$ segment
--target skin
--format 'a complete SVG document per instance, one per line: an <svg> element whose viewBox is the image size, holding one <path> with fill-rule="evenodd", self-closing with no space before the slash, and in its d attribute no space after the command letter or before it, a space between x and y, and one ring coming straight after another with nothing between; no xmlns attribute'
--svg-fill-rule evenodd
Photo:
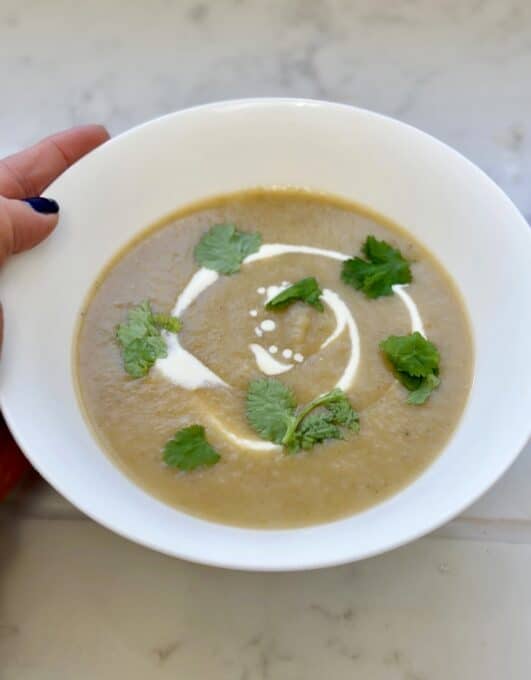
<svg viewBox="0 0 531 680"><path fill-rule="evenodd" d="M48 236L57 225L59 214L44 215L37 212L21 199L38 196L59 176L79 159L109 139L109 135L104 127L97 125L88 125L73 128L53 135L22 151L0 161L0 267L11 256L34 247ZM0 348L3 336L3 313L0 305Z"/></svg>
<svg viewBox="0 0 531 680"><path fill-rule="evenodd" d="M57 225L59 214L51 214L47 215L39 213L21 199L39 196L51 183L74 163L88 153L109 139L109 135L104 127L97 125L87 125L73 128L53 135L22 151L0 161L0 267L11 256L34 247L46 238ZM2 449L0 457L0 499L17 481L26 468L23 459L0 416L0 431L2 443ZM3 311L0 303L0 350L3 337Z"/></svg>

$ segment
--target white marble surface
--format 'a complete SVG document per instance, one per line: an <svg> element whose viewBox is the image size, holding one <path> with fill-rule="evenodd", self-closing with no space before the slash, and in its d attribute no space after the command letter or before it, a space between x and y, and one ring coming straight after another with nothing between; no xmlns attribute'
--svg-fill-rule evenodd
<svg viewBox="0 0 531 680"><path fill-rule="evenodd" d="M306 680L366 678L377 680L522 679L530 677L531 593L531 449L531 444L501 481L460 518L430 537L393 553L356 565L300 575L256 575L212 570L165 558L130 544L89 522L42 483L30 483L0 511L0 679L5 680L176 677L192 680ZM527 0L174 0L112 0L83 3L61 0L0 0L0 156L52 131L82 122L103 122L114 134L155 115L211 100L246 96L283 95L333 99L381 111L420 127L459 149L495 179L531 219L531 3Z"/></svg>
<svg viewBox="0 0 531 680"><path fill-rule="evenodd" d="M338 568L297 574L255 574L218 570L192 565L146 551L88 522L57 520L44 532L42 520L29 520L14 529L0 524L3 562L0 637L1 680L121 679L174 678L192 680L469 680L523 680L529 677L529 640L531 636L531 546L468 542L431 537L382 557Z"/></svg>

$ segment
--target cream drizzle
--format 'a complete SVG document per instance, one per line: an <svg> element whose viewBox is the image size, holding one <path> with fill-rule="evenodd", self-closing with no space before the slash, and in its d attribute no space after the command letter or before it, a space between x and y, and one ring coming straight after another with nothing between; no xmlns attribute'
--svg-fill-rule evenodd
<svg viewBox="0 0 531 680"><path fill-rule="evenodd" d="M422 320L419 313L418 308L408 293L404 290L407 284L396 284L392 286L393 291L399 296L406 307L410 316L412 333L418 332L427 338L424 328Z"/></svg>
<svg viewBox="0 0 531 680"><path fill-rule="evenodd" d="M175 384L186 389L192 390L207 386L216 387L228 387L227 383L212 371L195 356L181 346L178 335L171 333L163 332L168 351L167 357L156 360L155 366L165 377ZM171 314L179 317L194 302L199 295L218 280L219 274L214 271L203 268L197 271L179 296Z"/></svg>
<svg viewBox="0 0 531 680"><path fill-rule="evenodd" d="M281 362L276 359L265 349L262 346L252 342L249 347L255 358L257 366L261 372L268 376L281 374L293 369L293 364L288 364Z"/></svg>
<svg viewBox="0 0 531 680"><path fill-rule="evenodd" d="M181 346L177 335L163 332L168 348L168 357L156 361L155 368L176 385L192 390L202 387L228 387L227 383L212 371L196 357ZM346 368L336 386L346 390L352 384L359 361L359 336L356 324L350 310L335 292L325 289L322 299L331 306L336 316L336 328L332 334L320 347L325 348L333 341L348 327L351 341L351 355ZM256 252L246 258L243 265L266 259L292 253L322 256L341 261L348 260L350 256L337 251L308 246L287 244L265 244ZM219 277L217 272L202 267L193 276L178 298L172 312L173 316L181 316L186 310L205 290L216 282ZM209 413L209 417L224 434L229 439L241 447L253 450L268 451L279 449L277 445L257 439L242 438L226 429L215 416ZM425 334L418 308L412 298L405 290L406 285L395 285L393 289L406 307L410 317L412 332L416 331ZM261 346L257 345L268 359L284 366L290 366L284 370L289 370L293 365L283 364L275 359ZM276 287L275 295L288 286L288 282L283 282L281 287ZM256 291L262 295L270 292L265 287L261 287ZM302 355L297 352L293 360L302 361Z"/></svg>
<svg viewBox="0 0 531 680"><path fill-rule="evenodd" d="M227 429L223 423L214 415L208 411L207 415L210 421L226 438L239 447L248 450L263 452L280 451L282 447L276 444L256 438L252 438L242 437Z"/></svg>
<svg viewBox="0 0 531 680"><path fill-rule="evenodd" d="M335 386L347 392L354 380L359 363L360 357L360 343L358 329L355 321L350 310L337 293L328 289L324 289L322 296L322 300L331 307L336 317L336 330L321 347L326 346L334 339L340 335L345 328L348 328L351 346L351 350L349 360L340 378ZM294 355L294 361L298 360L297 355Z"/></svg>
<svg viewBox="0 0 531 680"><path fill-rule="evenodd" d="M260 323L260 328L265 332L271 332L275 330L276 326L276 322L270 319L266 319Z"/></svg>
<svg viewBox="0 0 531 680"><path fill-rule="evenodd" d="M286 244L275 243L275 244L263 244L258 251L250 255L244 260L244 264L250 264L257 261L291 253L314 255L319 255L342 261L350 259L351 255L346 255L337 251L302 245ZM259 288L257 292L263 291L265 292L264 288Z"/></svg>
<svg viewBox="0 0 531 680"><path fill-rule="evenodd" d="M268 286L265 291L265 304L266 304L280 293L290 287L291 284L288 282L282 282L282 284L277 286L275 285Z"/></svg>

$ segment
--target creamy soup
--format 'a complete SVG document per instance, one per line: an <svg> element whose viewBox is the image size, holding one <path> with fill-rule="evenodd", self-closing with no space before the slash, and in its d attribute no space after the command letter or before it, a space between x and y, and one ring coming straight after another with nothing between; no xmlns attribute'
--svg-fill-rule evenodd
<svg viewBox="0 0 531 680"><path fill-rule="evenodd" d="M466 313L454 284L432 254L400 228L376 214L333 198L295 190L256 190L215 198L182 210L150 228L116 256L97 281L82 312L75 354L75 369L84 411L106 453L142 488L175 508L221 523L266 528L294 527L331 521L365 509L389 497L414 480L437 456L457 425L468 397L473 367L473 351ZM298 405L291 413L301 414L302 405L337 388L350 417L318 407L310 413L321 422L300 420L296 445L288 446L255 425L277 416L249 402L250 384L259 390L271 385L289 392ZM179 332L161 326L155 343L160 353L148 370L135 364L137 355L124 349L127 333L117 333L127 322L129 311L147 300L153 312L180 317ZM198 245L215 225L234 225L237 235L251 236L231 274L212 269L211 261L223 261L223 244L205 243L201 253ZM313 294L267 309L266 305L301 280L312 278ZM176 433L198 424L210 454L188 450ZM392 253L383 265L363 247L369 237ZM163 454L169 441L177 436L177 460L186 462L176 467ZM381 274L403 280L382 294ZM415 351L427 372L420 377L403 373L414 370ZM341 274L357 256L355 277ZM429 385L428 395L419 396L418 384ZM139 377L126 372L125 367L147 372ZM318 438L321 425L330 436Z"/></svg>

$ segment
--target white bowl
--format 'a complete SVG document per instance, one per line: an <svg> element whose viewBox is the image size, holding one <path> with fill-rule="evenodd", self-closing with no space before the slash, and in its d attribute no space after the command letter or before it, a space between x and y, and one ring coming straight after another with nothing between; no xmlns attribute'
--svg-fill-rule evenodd
<svg viewBox="0 0 531 680"><path fill-rule="evenodd" d="M283 99L263 99L218 103L179 112L152 121L117 137L75 165L46 191L62 206L59 228L44 245L9 262L3 282L6 329L0 379L2 408L14 436L35 467L62 494L94 520L128 538L165 553L201 563L241 569L270 570L307 569L353 561L386 551L431 531L456 515L488 489L511 464L529 437L531 406L531 236L529 227L510 200L482 171L444 144L411 127L375 113L331 103ZM144 227L177 208L206 197L249 187L275 185L305 187L338 195L369 206L404 226L434 253L455 278L468 307L475 340L475 379L461 424L440 456L417 480L395 496L368 511L328 524L292 530L260 530L240 529L204 521L167 507L131 482L99 448L80 412L72 378L72 339L80 306L95 278L116 251Z"/></svg>

